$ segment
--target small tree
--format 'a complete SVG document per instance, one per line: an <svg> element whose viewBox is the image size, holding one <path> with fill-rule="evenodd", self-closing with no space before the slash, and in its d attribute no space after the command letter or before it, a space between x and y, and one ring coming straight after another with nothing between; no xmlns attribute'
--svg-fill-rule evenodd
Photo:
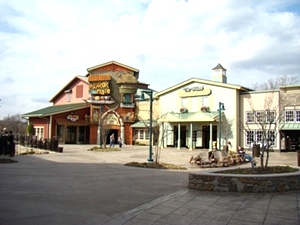
<svg viewBox="0 0 300 225"><path fill-rule="evenodd" d="M28 135L31 136L35 134L35 130L33 124L31 123L29 123L27 127L27 131L26 129Z"/></svg>
<svg viewBox="0 0 300 225"><path fill-rule="evenodd" d="M241 121L241 128L244 134L250 136L251 132L253 133L253 128L255 127L257 131L256 135L259 140L254 140L254 136L252 141L253 147L256 142L261 143L261 150L259 154L260 158L261 168L264 169L268 167L268 163L270 154L269 155L271 145L275 141L278 134L278 127L281 121L282 114L279 109L278 104L274 104L274 93L267 94L265 97L263 109L256 109L254 105L254 101L250 98L248 102L251 108L254 123L249 123L243 124Z"/></svg>

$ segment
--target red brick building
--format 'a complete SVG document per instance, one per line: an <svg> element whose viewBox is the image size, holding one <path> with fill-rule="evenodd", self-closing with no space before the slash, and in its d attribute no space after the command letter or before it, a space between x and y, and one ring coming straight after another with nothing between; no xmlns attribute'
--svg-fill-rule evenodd
<svg viewBox="0 0 300 225"><path fill-rule="evenodd" d="M138 82L139 76L139 70L114 61L102 64L87 69L87 75L83 76L76 76L68 83L53 97L49 100L53 103L53 106L48 107L24 114L23 117L28 118L28 121L33 124L35 131L35 136L39 139L48 139L57 138L60 143L73 144L81 143L100 144L109 143L108 139L111 134L115 134L116 141L120 136L126 144L132 144L133 140L133 131L131 126L136 120L135 110L136 106L134 97L138 89L144 90L148 88L148 84Z"/></svg>

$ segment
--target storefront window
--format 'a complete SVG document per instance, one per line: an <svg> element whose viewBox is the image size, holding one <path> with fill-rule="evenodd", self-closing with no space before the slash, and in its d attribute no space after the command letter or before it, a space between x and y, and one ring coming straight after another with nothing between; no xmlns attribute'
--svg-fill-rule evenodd
<svg viewBox="0 0 300 225"><path fill-rule="evenodd" d="M149 140L149 135L150 137L149 133L149 130L146 130L145 133L145 139L148 140Z"/></svg>
<svg viewBox="0 0 300 225"><path fill-rule="evenodd" d="M37 140L43 139L44 137L44 127L34 127L35 131L35 135L37 138Z"/></svg>
<svg viewBox="0 0 300 225"><path fill-rule="evenodd" d="M300 110L298 109L296 110L286 110L285 113L285 121L288 122L300 122Z"/></svg>
<svg viewBox="0 0 300 225"><path fill-rule="evenodd" d="M251 143L255 140L254 135L254 131L247 131L246 136L246 144L247 146L251 146Z"/></svg>
<svg viewBox="0 0 300 225"><path fill-rule="evenodd" d="M247 118L246 122L249 123L254 123L255 122L254 117L254 112L246 112L246 120Z"/></svg>
<svg viewBox="0 0 300 225"><path fill-rule="evenodd" d="M285 121L288 122L294 122L294 110L286 110L285 113Z"/></svg>

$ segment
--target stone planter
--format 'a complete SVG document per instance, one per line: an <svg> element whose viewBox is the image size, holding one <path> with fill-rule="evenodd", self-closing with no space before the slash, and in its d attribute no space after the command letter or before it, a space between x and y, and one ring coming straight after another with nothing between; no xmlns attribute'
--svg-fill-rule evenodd
<svg viewBox="0 0 300 225"><path fill-rule="evenodd" d="M190 173L189 174L188 188L193 189L205 191L230 192L281 192L295 190L300 190L300 171L290 173L276 174L263 174L265 175L257 174L248 175L228 174L224 174L216 173L212 172Z"/></svg>

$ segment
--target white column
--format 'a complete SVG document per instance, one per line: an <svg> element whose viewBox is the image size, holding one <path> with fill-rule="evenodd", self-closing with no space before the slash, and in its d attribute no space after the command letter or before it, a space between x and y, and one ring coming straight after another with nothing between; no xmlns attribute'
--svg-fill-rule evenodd
<svg viewBox="0 0 300 225"><path fill-rule="evenodd" d="M181 142L180 138L181 134L181 126L179 122L178 125L178 136L177 145L177 149L180 149L181 147Z"/></svg>
<svg viewBox="0 0 300 225"><path fill-rule="evenodd" d="M193 125L194 124L190 123L190 145L189 150L193 150Z"/></svg>
<svg viewBox="0 0 300 225"><path fill-rule="evenodd" d="M212 122L210 122L210 135L209 146L209 150L212 150L213 137L212 133L213 129Z"/></svg>

